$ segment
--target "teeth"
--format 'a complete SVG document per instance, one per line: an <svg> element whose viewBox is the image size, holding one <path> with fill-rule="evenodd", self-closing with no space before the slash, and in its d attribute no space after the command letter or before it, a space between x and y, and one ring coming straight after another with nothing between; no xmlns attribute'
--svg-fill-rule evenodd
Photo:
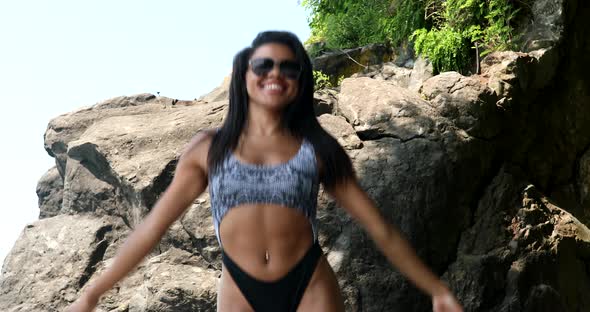
<svg viewBox="0 0 590 312"><path fill-rule="evenodd" d="M271 90L281 90L283 89L282 86L281 86L277 84L266 84L268 85L264 85L264 89Z"/></svg>

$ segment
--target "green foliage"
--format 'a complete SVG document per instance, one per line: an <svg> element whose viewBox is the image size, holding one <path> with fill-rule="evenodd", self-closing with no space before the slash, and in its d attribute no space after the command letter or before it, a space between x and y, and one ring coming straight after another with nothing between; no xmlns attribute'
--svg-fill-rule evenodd
<svg viewBox="0 0 590 312"><path fill-rule="evenodd" d="M510 4L508 0L490 0L488 8L485 17L488 23L488 27L484 29L483 33L484 35L484 41L487 49L481 54L486 54L495 50L506 50L515 48L513 45L513 39L511 22L515 19L521 8L515 8Z"/></svg>
<svg viewBox="0 0 590 312"><path fill-rule="evenodd" d="M511 19L514 19L519 10L514 8L508 0L439 0L438 8L444 11L433 14L433 27L429 30L423 28L415 31L412 36L417 52L426 56L432 61L435 71L465 71L469 69L471 60L475 53L470 52L474 50L482 57L491 52L499 50L505 50L513 48Z"/></svg>
<svg viewBox="0 0 590 312"><path fill-rule="evenodd" d="M311 58L314 58L319 56L327 50L324 42L320 41L316 42L309 42L309 40L306 44L306 50L308 54Z"/></svg>
<svg viewBox="0 0 590 312"><path fill-rule="evenodd" d="M322 89L328 88L332 88L341 85L343 80L345 79L344 75L339 76L337 80L335 76L332 76L332 77L328 75L323 73L324 72L314 70L313 73L314 83L314 87L315 91Z"/></svg>
<svg viewBox="0 0 590 312"><path fill-rule="evenodd" d="M382 20L386 10L388 1L382 0L367 0L363 1L353 0L336 1L332 0L308 0L301 3L312 12L309 20L309 24L312 31L310 39L306 43L308 44L319 41L325 41L328 48L333 49L337 49L350 48L378 42L384 42L386 39L382 30Z"/></svg>
<svg viewBox="0 0 590 312"><path fill-rule="evenodd" d="M416 30L413 35L415 50L419 53L425 55L432 63L435 71L446 71L453 70L458 71L468 65L469 59L469 48L464 39L462 34L449 27L446 27L439 30L433 30L429 31L425 29Z"/></svg>
<svg viewBox="0 0 590 312"><path fill-rule="evenodd" d="M333 87L329 76L320 71L315 71L314 69L313 74L313 76L315 84L315 90L316 90Z"/></svg>
<svg viewBox="0 0 590 312"><path fill-rule="evenodd" d="M407 41L409 37L413 32L415 30L425 26L424 13L425 7L424 1L408 0L401 0L393 1L389 0L389 5L387 14L381 18L381 30L387 42L395 46L397 46Z"/></svg>
<svg viewBox="0 0 590 312"><path fill-rule="evenodd" d="M509 49L513 48L513 24L522 7L527 7L529 0L514 1L510 0L332 0L303 0L301 4L310 11L309 24L313 33L307 43L324 42L327 49L340 49L360 46L372 43L388 43L397 46L408 40L413 40L417 52L427 56L433 63L436 71L456 70L461 71L468 71L476 54L483 56L493 51Z"/></svg>

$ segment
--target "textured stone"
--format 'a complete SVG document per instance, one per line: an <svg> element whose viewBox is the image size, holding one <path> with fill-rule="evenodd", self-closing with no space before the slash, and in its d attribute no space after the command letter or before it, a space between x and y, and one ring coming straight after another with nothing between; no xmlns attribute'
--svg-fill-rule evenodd
<svg viewBox="0 0 590 312"><path fill-rule="evenodd" d="M0 311L56 311L64 309L66 304L76 299L78 289L85 285L96 270L102 260L111 256L113 252L112 246L125 234L125 227L118 219L109 217L73 216L60 215L55 217L44 219L26 226L12 250L5 260L0 279Z"/></svg>
<svg viewBox="0 0 590 312"><path fill-rule="evenodd" d="M63 194L63 181L56 167L51 167L41 178L38 182L36 190L36 193L38 197L38 202L40 213L39 217L40 219L54 216L59 214L62 206Z"/></svg>
<svg viewBox="0 0 590 312"><path fill-rule="evenodd" d="M429 133L433 132L436 126L434 111L418 94L407 90L389 82L383 83L377 80L364 77L344 79L339 96L339 108L342 115L348 120L363 139L387 136L398 138L404 141L419 137L424 137Z"/></svg>
<svg viewBox="0 0 590 312"><path fill-rule="evenodd" d="M314 110L317 117L323 114L333 114L337 109L337 91L330 89L322 89L314 92Z"/></svg>
<svg viewBox="0 0 590 312"><path fill-rule="evenodd" d="M502 130L502 113L496 104L498 98L486 84L476 77L466 77L454 72L446 72L426 80L422 86L421 92L430 102L431 106L435 108L440 115L452 120L455 125L460 128L465 130L468 134L478 138L491 139L498 135Z"/></svg>
<svg viewBox="0 0 590 312"><path fill-rule="evenodd" d="M322 126L324 128L337 139L340 144L346 149L356 149L361 148L363 144L350 124L349 125L343 117L326 114L319 116L318 120Z"/></svg>
<svg viewBox="0 0 590 312"><path fill-rule="evenodd" d="M341 76L348 77L355 73L362 71L367 65L380 64L389 61L392 56L392 51L384 45L376 44L358 48L344 50L323 55L313 59L313 69L319 71L336 79Z"/></svg>

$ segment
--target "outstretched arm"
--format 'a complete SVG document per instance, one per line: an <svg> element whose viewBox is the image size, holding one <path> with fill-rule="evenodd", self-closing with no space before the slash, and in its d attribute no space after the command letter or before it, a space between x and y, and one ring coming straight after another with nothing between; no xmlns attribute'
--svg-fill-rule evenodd
<svg viewBox="0 0 590 312"><path fill-rule="evenodd" d="M152 250L173 222L179 218L190 205L205 189L207 185L206 157L210 139L206 132L200 132L189 144L179 159L172 182L155 204L152 210L130 235L117 253L111 265L87 287L81 297L72 305L68 311L91 311L101 296L138 265L141 260Z"/></svg>
<svg viewBox="0 0 590 312"><path fill-rule="evenodd" d="M363 226L378 247L393 265L419 288L431 296L433 300L433 307L435 312L451 311L456 312L463 310L445 284L420 260L408 242L397 229L383 218L374 203L360 187L354 178L350 178L328 191L346 211Z"/></svg>

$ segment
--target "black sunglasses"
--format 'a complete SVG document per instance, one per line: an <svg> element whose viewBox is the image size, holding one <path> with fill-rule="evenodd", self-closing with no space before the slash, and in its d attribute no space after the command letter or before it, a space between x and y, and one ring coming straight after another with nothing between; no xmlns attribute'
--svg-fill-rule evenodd
<svg viewBox="0 0 590 312"><path fill-rule="evenodd" d="M298 79L302 71L301 65L298 62L290 60L286 60L284 61L278 62L279 70L280 74L284 76L285 78L294 80ZM270 58L258 58L252 59L249 62L251 69L255 74L259 76L263 76L269 73L273 69L275 65L275 61Z"/></svg>

